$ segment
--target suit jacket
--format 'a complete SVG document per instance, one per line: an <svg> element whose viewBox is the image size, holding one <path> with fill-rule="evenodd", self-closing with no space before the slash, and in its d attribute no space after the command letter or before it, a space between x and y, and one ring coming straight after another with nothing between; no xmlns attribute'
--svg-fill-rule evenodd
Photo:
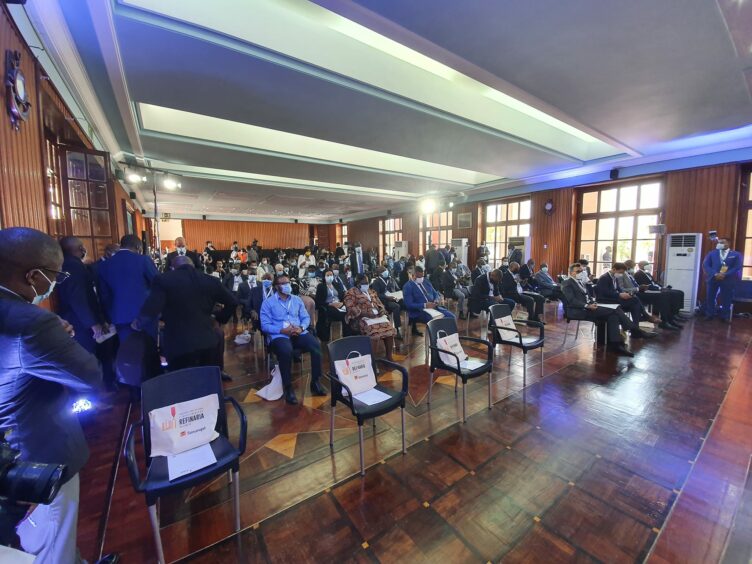
<svg viewBox="0 0 752 564"><path fill-rule="evenodd" d="M328 304L326 303L328 292L326 283L323 282L317 285L315 297L315 303L317 308L323 308ZM336 292L337 296L336 301L342 302L344 298L345 290L344 286L335 279L332 283L332 285Z"/></svg>
<svg viewBox="0 0 752 564"><path fill-rule="evenodd" d="M522 285L528 289L533 290L537 289L537 284L533 272L527 264L525 264L520 267L519 275Z"/></svg>
<svg viewBox="0 0 752 564"><path fill-rule="evenodd" d="M250 306L250 302L252 289L249 284L250 277L246 277L239 286L237 294L237 300L239 304L243 306L243 312L247 311Z"/></svg>
<svg viewBox="0 0 752 564"><path fill-rule="evenodd" d="M265 298L265 294L264 291L263 286L264 285L260 284L251 290L249 306L249 311L255 311L259 316L261 311L261 307ZM270 288L272 295L274 289Z"/></svg>
<svg viewBox="0 0 752 564"><path fill-rule="evenodd" d="M412 280L406 283L403 289L403 298L410 317L417 317L420 312L425 308L425 304L429 301L437 301L441 298L429 281L424 279L422 292L417 283Z"/></svg>
<svg viewBox="0 0 752 564"><path fill-rule="evenodd" d="M641 285L649 285L651 290L658 290L663 287L655 281L650 274L642 270L636 271L634 276L637 282Z"/></svg>
<svg viewBox="0 0 752 564"><path fill-rule="evenodd" d="M471 275L471 280L474 284L476 280L476 279L481 276L485 274L485 272L479 268L477 267L472 270Z"/></svg>
<svg viewBox="0 0 752 564"><path fill-rule="evenodd" d="M521 265L523 264L523 257L521 249L514 249L509 255L509 262L516 262Z"/></svg>
<svg viewBox="0 0 752 564"><path fill-rule="evenodd" d="M471 289L471 296L474 300L478 300L480 301L488 299L490 294L493 293L494 297L500 294L499 286L491 282L488 275L484 274L476 279Z"/></svg>
<svg viewBox="0 0 752 564"><path fill-rule="evenodd" d="M70 255L66 255L63 264L63 270L71 274L64 284L56 286L58 301L58 314L76 328L77 332L83 330L89 331L92 326L103 321L94 285L94 277L92 271L84 264L80 258Z"/></svg>
<svg viewBox="0 0 752 564"><path fill-rule="evenodd" d="M556 286L556 284L552 277L546 272L538 271L534 277L538 287L541 289L553 290Z"/></svg>
<svg viewBox="0 0 752 564"><path fill-rule="evenodd" d="M517 298L519 300L520 296L517 286L517 282L514 275L511 271L508 270L503 272L502 276L501 285L501 292L504 297L513 299Z"/></svg>
<svg viewBox="0 0 752 564"><path fill-rule="evenodd" d="M190 258L194 264L197 269L201 269L201 262L198 254L190 250L186 250L186 256ZM170 270L172 267L172 261L178 256L179 256L177 251L174 251L167 254L165 265L165 270Z"/></svg>
<svg viewBox="0 0 752 564"><path fill-rule="evenodd" d="M99 267L99 296L106 315L111 322L117 324L130 324L138 315L140 310L148 295L152 281L159 274L152 260L147 256L123 249L119 251L109 259L101 263Z"/></svg>
<svg viewBox="0 0 752 564"><path fill-rule="evenodd" d="M595 287L595 293L597 300L601 301L618 303L619 299L619 294L621 290L621 286L619 284L618 278L612 278L609 272L606 272L598 278ZM614 287L614 279L616 282L616 287Z"/></svg>
<svg viewBox="0 0 752 564"><path fill-rule="evenodd" d="M434 272L437 267L443 262L444 262L444 258L438 250L430 249L425 253L425 272L430 273Z"/></svg>
<svg viewBox="0 0 752 564"><path fill-rule="evenodd" d="M174 270L166 272L154 280L150 293L140 312L142 323L154 320L160 317L165 322L164 334L165 348L169 357L174 357L194 351L214 347L217 339L213 324L212 314L217 303L226 306L214 316L221 323L227 322L238 302L222 285L217 279L189 267L182 267Z"/></svg>
<svg viewBox="0 0 752 564"><path fill-rule="evenodd" d="M457 280L452 272L444 270L441 276L441 288L442 292L445 296L452 293L457 286Z"/></svg>
<svg viewBox="0 0 752 564"><path fill-rule="evenodd" d="M19 450L21 460L31 462L64 464L68 467L64 476L66 481L79 472L88 459L88 447L77 416L71 409L72 400L68 390L80 393L90 392L101 382L102 374L97 359L73 340L63 328L59 318L50 311L30 304L12 292L0 289L0 349L5 354L0 354L0 428L12 431L6 438L12 448Z"/></svg>
<svg viewBox="0 0 752 564"><path fill-rule="evenodd" d="M587 315L587 311L585 308L588 302L588 295L586 290L573 278L566 278L561 284L561 290L566 300L566 311L568 319L585 319Z"/></svg>
<svg viewBox="0 0 752 564"><path fill-rule="evenodd" d="M377 294L381 303L385 303L390 300L386 295L386 291L393 292L398 290L396 283L392 277L387 280L378 275L371 283L371 287Z"/></svg>
<svg viewBox="0 0 752 564"><path fill-rule="evenodd" d="M234 293L233 289L234 287L235 275L228 273L222 281L222 284L229 292ZM248 277L241 274L237 275L241 277L241 281L238 287L238 293L243 284L247 284Z"/></svg>
<svg viewBox="0 0 752 564"><path fill-rule="evenodd" d="M741 274L743 262L741 253L729 249L725 262L728 269L725 278L727 280L736 280L741 278ZM706 281L711 280L715 274L719 273L723 264L719 250L715 249L706 255L703 261L703 269Z"/></svg>

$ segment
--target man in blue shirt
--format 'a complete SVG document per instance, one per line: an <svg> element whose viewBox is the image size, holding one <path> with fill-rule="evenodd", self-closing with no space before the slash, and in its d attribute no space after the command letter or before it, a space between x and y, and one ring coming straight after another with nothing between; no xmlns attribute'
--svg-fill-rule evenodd
<svg viewBox="0 0 752 564"><path fill-rule="evenodd" d="M743 261L741 253L729 249L729 239L721 237L717 239L716 249L707 254L702 265L705 276L707 292L705 304L705 315L707 319L712 319L716 314L716 299L719 298L718 316L722 321L730 323L731 317L731 308L735 286L741 277Z"/></svg>
<svg viewBox="0 0 752 564"><path fill-rule="evenodd" d="M285 399L288 404L297 404L297 399L293 390L291 380L291 368L294 348L311 354L312 374L310 388L312 395L325 396L327 391L320 385L321 367L321 350L318 340L305 329L310 325L310 317L301 299L293 294L289 278L285 275L280 275L274 282L275 292L268 299L264 299L260 310L261 330L270 340L270 348L277 357L283 382Z"/></svg>
<svg viewBox="0 0 752 564"><path fill-rule="evenodd" d="M430 283L424 276L424 270L421 266L416 266L413 280L408 281L403 288L403 297L405 305L407 308L412 328L411 335L422 336L417 328L416 323L426 323L433 318L425 309L433 309L438 311L446 317L456 317L443 306L443 299Z"/></svg>

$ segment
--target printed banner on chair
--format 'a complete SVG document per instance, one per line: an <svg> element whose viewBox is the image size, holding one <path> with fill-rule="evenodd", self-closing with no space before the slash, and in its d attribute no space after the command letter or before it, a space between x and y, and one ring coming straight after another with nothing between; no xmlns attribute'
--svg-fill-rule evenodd
<svg viewBox="0 0 752 564"><path fill-rule="evenodd" d="M156 409L149 412L149 419L151 439L151 457L174 455L209 443L219 436L215 429L218 416L218 398L216 394L211 394L206 396Z"/></svg>
<svg viewBox="0 0 752 564"><path fill-rule="evenodd" d="M335 361L335 370L340 381L348 387L353 395L372 389L376 386L376 380L373 368L371 355L369 354L347 359Z"/></svg>
<svg viewBox="0 0 752 564"><path fill-rule="evenodd" d="M515 324L511 316L504 316L506 317L494 319L494 321L500 336L502 340L507 341L518 341L518 336ZM515 331L511 331L502 329L503 328L507 328L515 330Z"/></svg>
<svg viewBox="0 0 752 564"><path fill-rule="evenodd" d="M437 343L439 348L450 351L459 357L460 362L467 360L468 356L464 351L460 342L458 333L454 333L443 337L437 337ZM453 356L449 354L440 352L439 355L442 361L445 364L451 367L457 367L457 359Z"/></svg>

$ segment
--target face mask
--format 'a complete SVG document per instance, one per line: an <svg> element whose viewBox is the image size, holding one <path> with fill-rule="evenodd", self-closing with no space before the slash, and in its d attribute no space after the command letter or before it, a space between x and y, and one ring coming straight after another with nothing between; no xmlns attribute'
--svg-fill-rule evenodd
<svg viewBox="0 0 752 564"><path fill-rule="evenodd" d="M238 275L238 270L236 269L231 269L230 273L236 276Z"/></svg>
<svg viewBox="0 0 752 564"><path fill-rule="evenodd" d="M242 275L247 276L248 274L248 270L242 270L241 273Z"/></svg>
<svg viewBox="0 0 752 564"><path fill-rule="evenodd" d="M540 270L545 273L549 272L548 271L548 267L542 267Z"/></svg>
<svg viewBox="0 0 752 564"><path fill-rule="evenodd" d="M253 282L257 281L256 280L256 275L252 275L248 278Z"/></svg>
<svg viewBox="0 0 752 564"><path fill-rule="evenodd" d="M308 274L308 278L315 278L316 274L315 272L309 272Z"/></svg>
<svg viewBox="0 0 752 564"><path fill-rule="evenodd" d="M283 270L276 270L276 274L279 275L281 275L283 272Z"/></svg>
<svg viewBox="0 0 752 564"><path fill-rule="evenodd" d="M417 276L415 279L415 281L416 283L421 284L423 283L423 277L418 278Z"/></svg>
<svg viewBox="0 0 752 564"><path fill-rule="evenodd" d="M291 285L290 283L287 283L280 286L279 287L280 291L284 294L286 295L290 295L292 290Z"/></svg>
<svg viewBox="0 0 752 564"><path fill-rule="evenodd" d="M306 252L305 255L307 257L309 257L311 253L310 252Z"/></svg>
<svg viewBox="0 0 752 564"><path fill-rule="evenodd" d="M369 287L367 284L363 284L365 285L361 285L360 288L361 292L366 293L368 293Z"/></svg>
<svg viewBox="0 0 752 564"><path fill-rule="evenodd" d="M339 275L339 271L337 270L333 270L332 273L333 271L333 276L337 276Z"/></svg>
<svg viewBox="0 0 752 564"><path fill-rule="evenodd" d="M262 262L264 264L268 264L268 262L265 258Z"/></svg>
<svg viewBox="0 0 752 564"><path fill-rule="evenodd" d="M716 245L716 249L719 250L725 250L726 247L725 246L723 243L719 243Z"/></svg>
<svg viewBox="0 0 752 564"><path fill-rule="evenodd" d="M49 298L53 291L57 281L50 282L49 278L42 271L37 269L37 270L50 284L49 288L44 294L40 295L37 292L36 288L32 285L31 286L35 294L35 296L32 301L33 305L38 305L42 302Z"/></svg>
<svg viewBox="0 0 752 564"><path fill-rule="evenodd" d="M262 282L263 287L266 289L267 289L272 285L272 281L267 279L264 279Z"/></svg>
<svg viewBox="0 0 752 564"><path fill-rule="evenodd" d="M587 272L583 270L584 271L580 271L575 277L584 282L586 282L588 281L588 277Z"/></svg>
<svg viewBox="0 0 752 564"><path fill-rule="evenodd" d="M325 281L328 283L332 283L334 278L332 275L328 275L326 276L325 277Z"/></svg>
<svg viewBox="0 0 752 564"><path fill-rule="evenodd" d="M186 248L184 247L177 247L177 250L180 255L184 255L186 251Z"/></svg>
<svg viewBox="0 0 752 564"><path fill-rule="evenodd" d="M631 275L634 274L634 268L629 268L628 270L627 268L627 273Z"/></svg>
<svg viewBox="0 0 752 564"><path fill-rule="evenodd" d="M389 278L389 274L388 271L385 271L381 273L381 277L385 279L387 279Z"/></svg>
<svg viewBox="0 0 752 564"><path fill-rule="evenodd" d="M346 274L347 278L351 278L352 274L351 276L351 272L348 271Z"/></svg>

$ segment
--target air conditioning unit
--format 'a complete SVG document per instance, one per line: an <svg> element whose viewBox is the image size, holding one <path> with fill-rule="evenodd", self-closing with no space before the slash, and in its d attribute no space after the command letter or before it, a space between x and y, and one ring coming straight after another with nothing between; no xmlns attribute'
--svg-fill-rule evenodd
<svg viewBox="0 0 752 564"><path fill-rule="evenodd" d="M394 245L395 249L395 255L393 258L398 261L400 258L408 256L408 241L396 241Z"/></svg>
<svg viewBox="0 0 752 564"><path fill-rule="evenodd" d="M702 241L702 233L679 233L667 235L667 242L665 284L684 292L684 304L682 311L693 314L697 301L701 263Z"/></svg>
<svg viewBox="0 0 752 564"><path fill-rule="evenodd" d="M451 240L450 245L455 248L456 255L462 262L463 264L468 265L469 238L456 238Z"/></svg>

